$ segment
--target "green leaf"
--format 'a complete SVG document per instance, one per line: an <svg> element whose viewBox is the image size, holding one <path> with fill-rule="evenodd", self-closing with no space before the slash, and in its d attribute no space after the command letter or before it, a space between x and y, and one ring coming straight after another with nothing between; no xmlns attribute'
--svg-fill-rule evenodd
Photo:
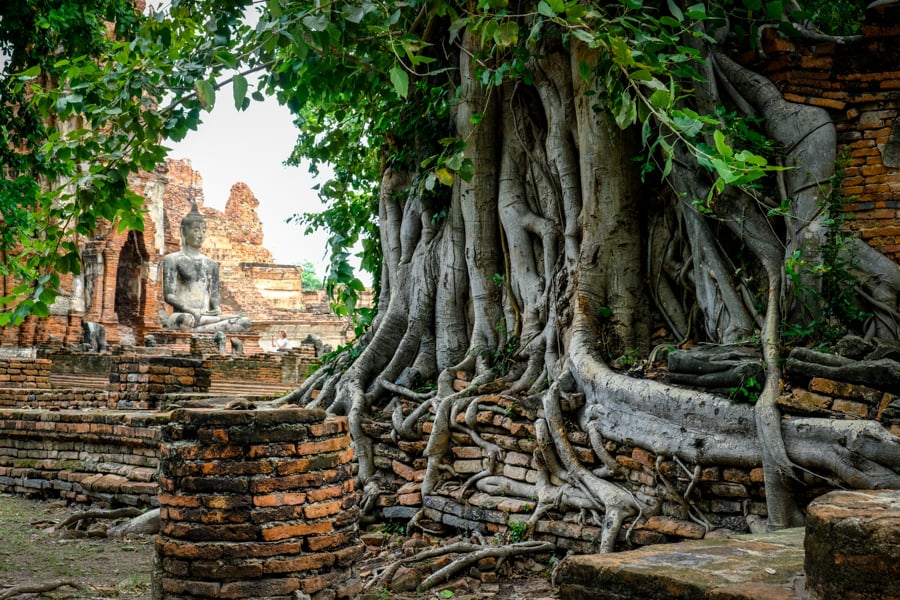
<svg viewBox="0 0 900 600"><path fill-rule="evenodd" d="M248 84L246 77L239 75L235 75L232 81L232 88L234 101L236 109L241 110L243 109L245 99L247 94Z"/></svg>
<svg viewBox="0 0 900 600"><path fill-rule="evenodd" d="M624 129L635 122L637 114L635 104L632 98L627 95L623 95L620 99L620 105L614 116L617 124L620 128Z"/></svg>
<svg viewBox="0 0 900 600"><path fill-rule="evenodd" d="M408 73L400 65L396 64L390 69L389 75L391 82L395 90L400 97L405 99L408 97L409 79Z"/></svg>
<svg viewBox="0 0 900 600"><path fill-rule="evenodd" d="M547 0L552 10L557 14L565 12L566 9L565 0Z"/></svg>
<svg viewBox="0 0 900 600"><path fill-rule="evenodd" d="M706 8L704 4L700 3L688 7L686 14L687 18L695 20L701 20L706 18Z"/></svg>
<svg viewBox="0 0 900 600"><path fill-rule="evenodd" d="M680 22L684 22L684 14L674 1L675 0L667 0L667 3L672 16Z"/></svg>
<svg viewBox="0 0 900 600"><path fill-rule="evenodd" d="M215 90L212 84L206 80L198 80L195 85L195 90L198 98L203 106L209 111L214 106L215 100Z"/></svg>
<svg viewBox="0 0 900 600"><path fill-rule="evenodd" d="M236 57L230 52L224 50L220 50L213 53L216 60L231 69L236 68L237 64Z"/></svg>
<svg viewBox="0 0 900 600"><path fill-rule="evenodd" d="M591 66L585 61L579 61L578 66L578 71L580 76L584 81L589 83L591 80Z"/></svg>
<svg viewBox="0 0 900 600"><path fill-rule="evenodd" d="M513 21L506 21L500 25L494 35L494 39L499 47L504 48L516 45L518 43L519 27L517 23Z"/></svg>
<svg viewBox="0 0 900 600"><path fill-rule="evenodd" d="M595 42L595 34L585 30L581 29L575 29L570 33L576 38L592 47Z"/></svg>
<svg viewBox="0 0 900 600"><path fill-rule="evenodd" d="M652 94L649 99L652 106L661 109L666 109L671 105L672 99L667 90L657 89Z"/></svg>
<svg viewBox="0 0 900 600"><path fill-rule="evenodd" d="M38 301L33 304L31 308L31 312L38 318L44 318L50 316L50 309L44 302Z"/></svg>
<svg viewBox="0 0 900 600"><path fill-rule="evenodd" d="M715 130L713 134L715 144L717 152L723 157L730 158L733 154L733 150L727 143L723 132L719 130Z"/></svg>
<svg viewBox="0 0 900 600"><path fill-rule="evenodd" d="M329 22L325 15L320 14L318 15L307 15L302 20L303 24L310 30L314 32L319 32L324 31L327 29Z"/></svg>
<svg viewBox="0 0 900 600"><path fill-rule="evenodd" d="M475 165L471 160L467 158L460 167L457 172L460 178L467 182L471 182L474 176L475 172Z"/></svg>
<svg viewBox="0 0 900 600"><path fill-rule="evenodd" d="M19 78L27 80L32 79L40 75L41 71L40 65L35 65L24 71L16 74L15 76Z"/></svg>

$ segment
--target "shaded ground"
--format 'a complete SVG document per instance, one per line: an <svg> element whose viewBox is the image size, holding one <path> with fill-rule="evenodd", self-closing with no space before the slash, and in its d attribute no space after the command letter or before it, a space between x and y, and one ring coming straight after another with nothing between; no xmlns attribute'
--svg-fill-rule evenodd
<svg viewBox="0 0 900 600"><path fill-rule="evenodd" d="M47 599L92 600L106 598L151 600L150 577L154 545L152 535L135 535L124 538L102 538L72 537L72 533L54 530L54 526L72 514L89 508L84 506L68 506L63 502L41 501L0 493L0 597L13 586L71 580L80 590L66 585L42 594L15 595L15 600ZM548 581L548 574L553 563L545 556L512 559L505 564L481 564L428 593L394 592L383 589L371 589L365 597L380 600L406 600L428 598L467 600L478 598L496 598L504 600L548 600L557 597ZM358 569L364 581L402 555L411 555L429 546L447 544L450 540L401 535L395 527L374 527L362 535L367 544L366 554ZM395 579L405 578L412 585L424 575L413 568L399 570ZM448 559L437 559L438 565Z"/></svg>
<svg viewBox="0 0 900 600"><path fill-rule="evenodd" d="M137 536L113 539L97 538L70 538L59 532L50 532L52 527L73 513L86 508L81 507L70 508L63 503L32 500L0 493L0 596L8 588L28 583L41 584L58 580L67 580L80 584L81 590L66 586L44 595L17 595L16 600L30 598L77 599L114 598L149 600L151 564L154 548L152 536Z"/></svg>

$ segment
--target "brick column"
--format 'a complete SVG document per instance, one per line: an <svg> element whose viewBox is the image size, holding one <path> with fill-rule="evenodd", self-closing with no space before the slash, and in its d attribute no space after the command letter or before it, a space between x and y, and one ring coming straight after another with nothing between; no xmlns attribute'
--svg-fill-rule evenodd
<svg viewBox="0 0 900 600"><path fill-rule="evenodd" d="M900 543L900 490L855 490L829 492L809 504L804 544L807 587L811 598L818 600L840 599L853 600L888 600L900 598L900 561L897 556Z"/></svg>
<svg viewBox="0 0 900 600"><path fill-rule="evenodd" d="M289 600L306 597L316 600L356 597L362 589L354 565L364 549L358 537L358 494L354 489L351 463L353 456L346 417L327 417L321 410L289 409L253 411L181 410L172 413L172 422L164 428L160 456L160 534L157 540L158 569L154 579L154 600L233 599Z"/></svg>

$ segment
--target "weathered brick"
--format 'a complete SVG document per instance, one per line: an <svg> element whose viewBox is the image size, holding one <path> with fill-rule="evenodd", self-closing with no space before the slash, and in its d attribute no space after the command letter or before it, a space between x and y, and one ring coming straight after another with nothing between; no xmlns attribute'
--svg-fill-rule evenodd
<svg viewBox="0 0 900 600"><path fill-rule="evenodd" d="M312 523L277 524L275 525L263 526L261 534L263 539L267 541L275 541L298 537L304 537L309 535L330 533L333 530L332 523L325 521L317 521Z"/></svg>
<svg viewBox="0 0 900 600"><path fill-rule="evenodd" d="M283 559L280 558L267 560L263 566L264 572L268 574L291 573L303 572L330 566L334 564L336 560L335 554L330 552L323 552L321 553L309 554Z"/></svg>
<svg viewBox="0 0 900 600"><path fill-rule="evenodd" d="M332 501L315 504L311 504L304 507L304 514L307 519L317 519L336 514L341 511L341 503L338 501Z"/></svg>

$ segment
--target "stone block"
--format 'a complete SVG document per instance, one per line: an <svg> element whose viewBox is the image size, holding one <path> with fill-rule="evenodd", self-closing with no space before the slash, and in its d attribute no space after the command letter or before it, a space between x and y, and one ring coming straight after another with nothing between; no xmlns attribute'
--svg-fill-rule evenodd
<svg viewBox="0 0 900 600"><path fill-rule="evenodd" d="M832 491L813 501L808 508L805 545L805 566L808 586L815 598L854 598L860 600L871 600L900 597L900 561L896 560L900 544L900 491L894 490Z"/></svg>

